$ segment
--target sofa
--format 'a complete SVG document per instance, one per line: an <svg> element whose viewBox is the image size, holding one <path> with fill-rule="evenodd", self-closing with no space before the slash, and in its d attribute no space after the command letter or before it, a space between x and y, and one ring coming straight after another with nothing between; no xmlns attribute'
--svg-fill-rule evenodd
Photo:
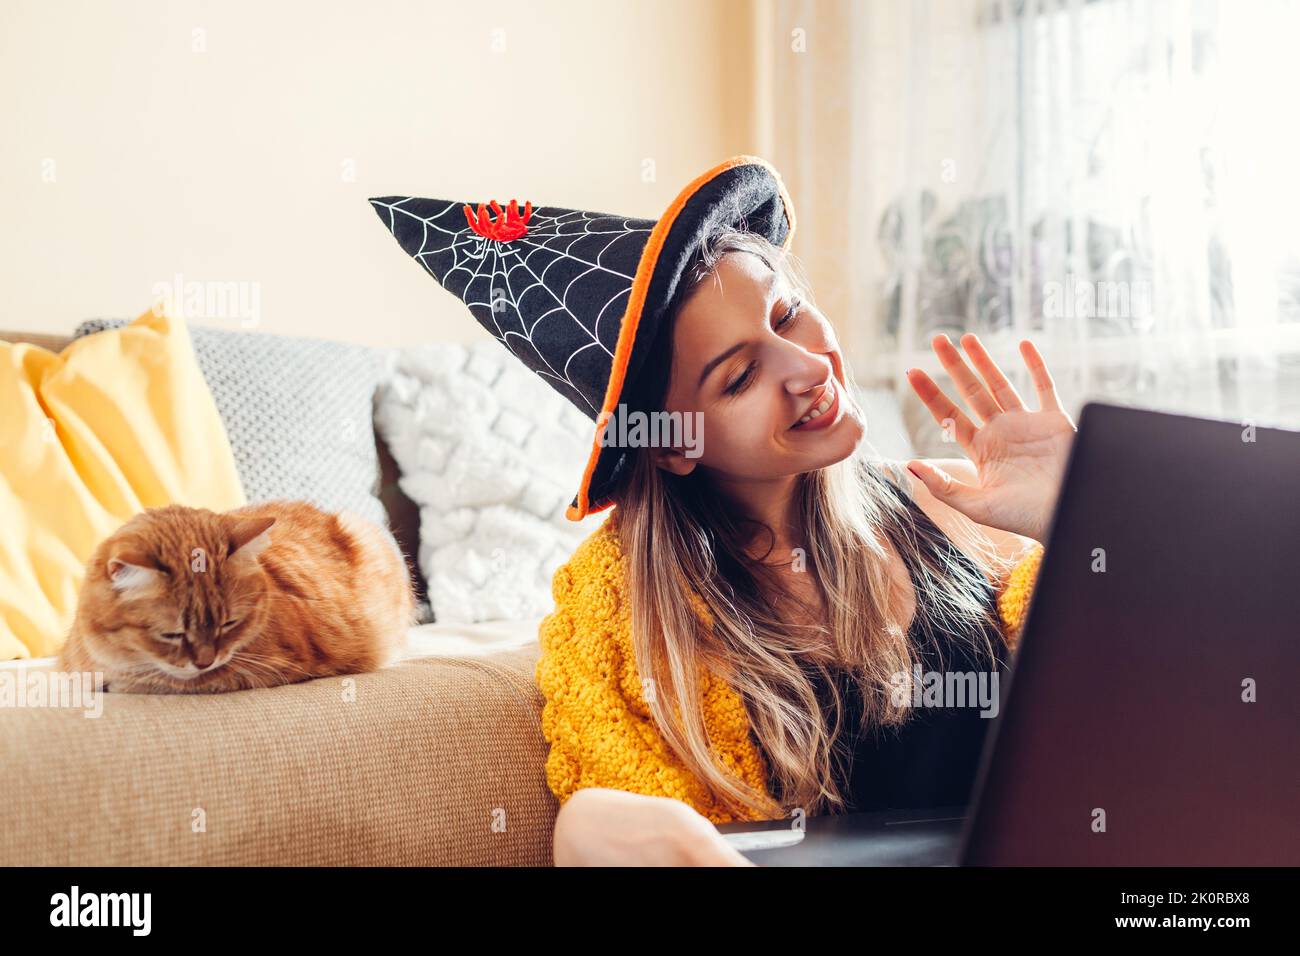
<svg viewBox="0 0 1300 956"><path fill-rule="evenodd" d="M549 603L549 574L531 579L544 592L516 613L501 594L472 614L411 627L399 659L375 672L213 696L103 694L98 714L68 707L0 706L0 808L0 865L220 865L543 866L552 864L552 831L559 804L544 781L548 744L540 733L542 700L534 680L538 630ZM386 416L377 401L373 426L378 506L407 558L421 554L412 575L422 601L431 580L421 569L445 576L437 561L465 565L465 551L422 549L420 522L440 524L427 505L449 487L419 474L409 415L418 405L391 404ZM513 382L514 360L496 355L499 346L462 353L434 344L406 353L407 386L419 388L418 374L454 352L471 365L508 412L511 395L517 411L556 402L537 413L547 422L569 406L523 370ZM913 456L895 397L883 389L861 392L876 449L890 459ZM544 488L565 491L576 468L559 455L549 457L527 453L549 467L527 480L534 497ZM16 687L34 670L56 671L55 656L0 661L0 676ZM0 331L0 340L62 351L72 337ZM452 417L470 422L485 393L462 377L451 394L467 401ZM585 444L589 423L584 417L545 437L548 447L578 436ZM265 466L264 445L249 443L240 459ZM485 522L469 530L479 541L501 526ZM489 481L482 473L465 474L470 485ZM512 551L510 525L500 540Z"/></svg>
<svg viewBox="0 0 1300 956"><path fill-rule="evenodd" d="M0 808L0 865L214 865L549 866L557 802L545 784L544 767L548 746L540 731L541 698L534 681L540 617L470 624L432 623L412 628L401 658L374 673L210 696L105 694L100 714L59 707L0 707ZM377 433L383 502L391 529L408 555L419 546L419 512L397 487L395 462ZM0 331L0 339L62 350L69 337ZM30 669L54 669L54 657L0 662L18 680Z"/></svg>

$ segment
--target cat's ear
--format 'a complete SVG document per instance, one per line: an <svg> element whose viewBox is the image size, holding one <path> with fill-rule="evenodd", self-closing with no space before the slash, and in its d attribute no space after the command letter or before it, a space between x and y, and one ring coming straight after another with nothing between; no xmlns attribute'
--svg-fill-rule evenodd
<svg viewBox="0 0 1300 956"><path fill-rule="evenodd" d="M107 562L106 568L110 583L114 590L125 596L139 596L161 582L164 573L154 558L146 553L134 550L123 550L114 553Z"/></svg>
<svg viewBox="0 0 1300 956"><path fill-rule="evenodd" d="M270 543L269 529L277 520L272 516L262 516L253 518L241 519L234 522L230 530L230 541L227 554L231 558L242 561L255 559Z"/></svg>

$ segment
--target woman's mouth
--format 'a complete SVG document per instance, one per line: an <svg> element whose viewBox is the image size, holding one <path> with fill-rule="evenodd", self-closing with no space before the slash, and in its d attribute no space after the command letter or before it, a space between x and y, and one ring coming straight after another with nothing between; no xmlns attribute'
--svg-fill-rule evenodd
<svg viewBox="0 0 1300 956"><path fill-rule="evenodd" d="M788 430L810 431L829 427L838 419L840 410L840 387L837 381L832 378L826 393L816 407Z"/></svg>

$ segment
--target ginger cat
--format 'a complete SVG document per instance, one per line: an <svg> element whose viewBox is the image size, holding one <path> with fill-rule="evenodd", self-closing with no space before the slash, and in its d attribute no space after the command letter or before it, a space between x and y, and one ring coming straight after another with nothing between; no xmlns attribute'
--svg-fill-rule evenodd
<svg viewBox="0 0 1300 956"><path fill-rule="evenodd" d="M401 647L416 610L407 564L390 532L350 512L327 513L303 501L279 500L249 505L223 513L174 505L150 509L132 518L98 546L88 562L72 629L58 659L62 671L102 671L107 690L139 693L205 693L274 686L320 677L371 671L387 663Z"/></svg>

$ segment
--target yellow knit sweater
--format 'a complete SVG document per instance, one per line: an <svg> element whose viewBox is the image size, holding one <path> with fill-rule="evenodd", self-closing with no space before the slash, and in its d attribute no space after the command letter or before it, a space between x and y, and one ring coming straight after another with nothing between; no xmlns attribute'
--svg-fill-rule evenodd
<svg viewBox="0 0 1300 956"><path fill-rule="evenodd" d="M548 785L562 803L581 787L603 787L681 799L716 824L737 819L673 754L659 732L646 703L634 659L628 602L625 598L626 565L617 534L617 508L553 575L552 586L556 609L542 620L539 637L542 652L535 675L545 699L541 727L550 747L546 768ZM715 676L702 672L700 680L704 721L720 761L752 787L768 794L766 760L750 736L749 719L740 695ZM1016 646L1044 548L1037 544L1021 558L999 590L997 602L1008 645Z"/></svg>

